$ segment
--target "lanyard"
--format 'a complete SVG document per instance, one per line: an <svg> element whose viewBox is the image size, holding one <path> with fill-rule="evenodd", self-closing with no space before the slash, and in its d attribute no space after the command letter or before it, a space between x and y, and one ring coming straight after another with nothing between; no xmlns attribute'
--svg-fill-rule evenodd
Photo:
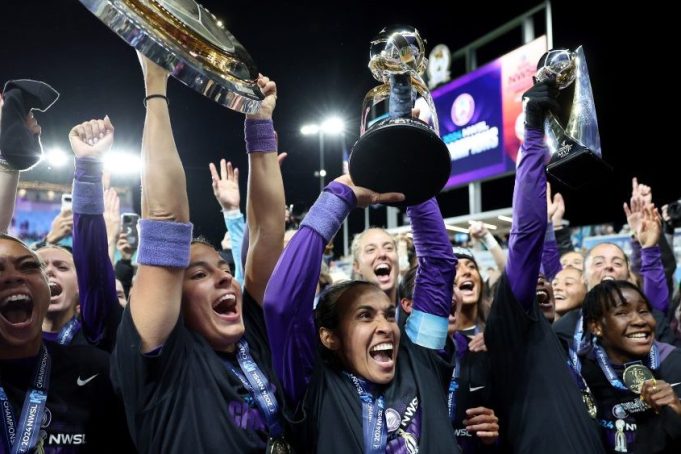
<svg viewBox="0 0 681 454"><path fill-rule="evenodd" d="M81 323L77 316L74 316L71 320L64 325L60 331L57 337L57 343L61 345L69 345L75 335L80 329Z"/></svg>
<svg viewBox="0 0 681 454"><path fill-rule="evenodd" d="M453 338L455 346L455 365L448 389L448 399L447 401L449 418L453 422L456 416L456 392L459 387L458 380L461 375L461 366L463 358L468 349L468 342L466 338L462 333L457 331L454 335ZM478 333L479 329L476 327L474 334Z"/></svg>
<svg viewBox="0 0 681 454"><path fill-rule="evenodd" d="M1 420L3 424L3 434L4 447L12 454L23 454L32 452L37 443L45 409L49 384L51 360L46 348L42 344L39 355L39 359L33 374L32 387L27 390L19 420L18 427L15 415L8 397L0 385L0 392Z"/></svg>
<svg viewBox="0 0 681 454"><path fill-rule="evenodd" d="M573 335L573 340L572 344L568 350L569 357L569 361L577 374L581 374L581 363L578 357L579 352L582 350L584 339L583 314L580 308L579 316L574 334Z"/></svg>
<svg viewBox="0 0 681 454"><path fill-rule="evenodd" d="M629 387L625 386L619 378L611 365L603 348L594 340L593 349L597 359L597 361L601 369L612 386L620 390L629 391ZM656 370L659 366L659 356L657 346L653 342L648 359L648 367L653 370Z"/></svg>
<svg viewBox="0 0 681 454"><path fill-rule="evenodd" d="M242 339L237 344L237 360L240 368L235 367L230 361L224 360L226 366L233 374L239 378L245 388L254 399L258 408L265 419L269 432L270 437L277 438L283 436L283 428L279 419L279 412L278 403L274 394L270 389L269 381L251 356L247 342Z"/></svg>
<svg viewBox="0 0 681 454"><path fill-rule="evenodd" d="M372 394L368 391L369 383L351 373L345 372L343 373L349 377L358 392L362 405L363 432L364 438L364 454L384 454L387 443L387 431L384 413L385 405L383 396L379 396L375 400Z"/></svg>

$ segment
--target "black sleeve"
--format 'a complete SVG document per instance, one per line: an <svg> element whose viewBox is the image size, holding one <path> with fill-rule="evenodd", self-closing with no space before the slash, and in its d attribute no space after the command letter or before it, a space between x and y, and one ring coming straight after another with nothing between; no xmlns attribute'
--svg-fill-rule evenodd
<svg viewBox="0 0 681 454"><path fill-rule="evenodd" d="M561 341L563 343L567 343L567 345L571 345L573 341L573 338L579 318L581 309L576 309L567 313L558 320L552 325L553 330Z"/></svg>
<svg viewBox="0 0 681 454"><path fill-rule="evenodd" d="M664 234L661 234L658 243L660 250L661 258L669 291L669 295L674 295L674 281L673 277L677 266L675 256L672 248Z"/></svg>
<svg viewBox="0 0 681 454"><path fill-rule="evenodd" d="M141 339L134 325L128 304L125 310L118 330L117 341L111 357L111 378L117 393L121 395L125 404L129 423L132 415L143 409L162 403L169 393L175 391L181 380L186 368L190 366L189 358L192 343L191 334L185 327L181 316L164 344L150 353L141 353ZM131 434L136 429L131 426Z"/></svg>
<svg viewBox="0 0 681 454"><path fill-rule="evenodd" d="M539 313L539 306L533 303L528 314L516 299L512 292L507 274L504 272L498 283L497 289L485 329L485 342L490 349L512 353L519 349L524 350L527 341L525 337L531 325L544 319L543 314Z"/></svg>
<svg viewBox="0 0 681 454"><path fill-rule="evenodd" d="M572 241L571 236L571 232L569 228L563 227L554 231L558 249L561 256L566 253L575 251Z"/></svg>

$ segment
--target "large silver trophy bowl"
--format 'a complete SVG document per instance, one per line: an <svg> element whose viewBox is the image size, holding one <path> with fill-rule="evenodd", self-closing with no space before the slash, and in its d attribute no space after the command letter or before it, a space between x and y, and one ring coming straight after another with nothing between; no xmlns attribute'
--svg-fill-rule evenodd
<svg viewBox="0 0 681 454"><path fill-rule="evenodd" d="M196 91L224 106L243 113L256 113L264 96L257 85L258 71L251 57L245 49L214 15L193 0L80 0L84 6L127 43L153 61L171 72L172 76Z"/></svg>
<svg viewBox="0 0 681 454"><path fill-rule="evenodd" d="M547 169L547 173L570 188L577 189L587 184L601 179L613 169L601 157L601 147L596 112L586 60L581 46L573 51L566 49L554 49L549 51L540 59L535 77L537 82L548 81L554 83L559 90L559 98L560 112L548 114L545 123L547 143L552 153Z"/></svg>
<svg viewBox="0 0 681 454"><path fill-rule="evenodd" d="M447 147L440 138L437 114L432 97L421 77L427 65L424 42L416 29L412 27L397 27L382 30L371 44L369 67L375 79L383 83L368 92L364 99L360 127L360 137L353 147L349 163L349 172L354 183L378 192L398 192L406 194L404 202L395 205L413 205L425 201L440 192L449 178L451 166L450 156ZM412 116L412 109L416 106L421 110L418 118Z"/></svg>

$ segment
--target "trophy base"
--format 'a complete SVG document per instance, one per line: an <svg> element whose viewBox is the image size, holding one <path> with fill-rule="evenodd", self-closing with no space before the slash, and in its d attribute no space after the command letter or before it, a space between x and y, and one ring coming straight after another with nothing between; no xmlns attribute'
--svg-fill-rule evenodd
<svg viewBox="0 0 681 454"><path fill-rule="evenodd" d="M560 151L554 154L546 168L547 173L560 182L570 188L576 190L590 183L602 178L612 171L612 167L604 161L597 155L587 148L575 143L572 148L568 153L561 156Z"/></svg>
<svg viewBox="0 0 681 454"><path fill-rule="evenodd" d="M397 206L406 206L419 204L438 194L442 189L450 176L451 164L449 151L437 134L421 121L409 118L384 119L373 126L354 144L349 163L349 170L353 183L380 193L391 192L403 193L406 197L403 202L390 205Z"/></svg>

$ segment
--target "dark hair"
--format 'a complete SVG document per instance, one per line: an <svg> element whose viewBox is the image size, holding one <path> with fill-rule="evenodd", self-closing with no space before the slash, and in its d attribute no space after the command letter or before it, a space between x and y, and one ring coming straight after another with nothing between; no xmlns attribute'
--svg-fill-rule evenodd
<svg viewBox="0 0 681 454"><path fill-rule="evenodd" d="M337 330L340 324L343 307L348 305L358 294L358 292L367 291L374 291L384 293L377 285L365 281L351 280L328 286L326 289L319 294L318 303L314 312L314 319L317 332L322 328L326 328L330 330ZM323 360L332 365L340 366L339 359L319 342L320 347L320 353Z"/></svg>
<svg viewBox="0 0 681 454"><path fill-rule="evenodd" d="M586 294L582 308L584 316L584 333L588 332L589 323L597 321L604 317L607 312L613 308L626 304L626 300L622 292L624 290L629 290L634 291L639 294L649 309L652 309L650 302L640 288L628 281L622 280L606 280L595 286Z"/></svg>
<svg viewBox="0 0 681 454"><path fill-rule="evenodd" d="M38 259L40 263L44 266L43 262L33 249L20 239L11 235L4 233L0 233L0 240L7 240L12 241L19 244L24 247L27 251L37 259Z"/></svg>
<svg viewBox="0 0 681 454"><path fill-rule="evenodd" d="M400 298L413 299L413 293L415 282L415 278L418 270L418 266L414 266L407 271L403 277L400 286Z"/></svg>
<svg viewBox="0 0 681 454"><path fill-rule="evenodd" d="M190 244L192 245L199 244L210 247L211 248L217 250L206 238L202 236L199 236L192 239Z"/></svg>

